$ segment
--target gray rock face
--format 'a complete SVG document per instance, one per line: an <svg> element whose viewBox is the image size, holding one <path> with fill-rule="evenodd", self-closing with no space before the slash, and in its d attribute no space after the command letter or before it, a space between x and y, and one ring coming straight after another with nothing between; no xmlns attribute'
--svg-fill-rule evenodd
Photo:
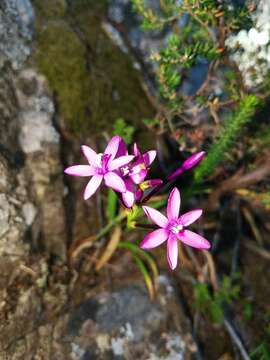
<svg viewBox="0 0 270 360"><path fill-rule="evenodd" d="M20 68L30 53L29 42L32 38L33 30L34 15L32 6L29 0L1 0L0 7L0 40L1 38L0 47L0 69L6 61L9 61L12 65L14 69Z"/></svg>
<svg viewBox="0 0 270 360"><path fill-rule="evenodd" d="M141 287L134 285L123 288L110 294L105 293L85 301L72 313L68 323L68 331L64 339L70 343L71 358L82 359L117 359L166 360L174 360L189 359L196 351L196 347L192 340L189 329L189 324L185 322L180 306L175 300L175 295L170 286L167 278L163 277L161 284L158 298L155 302L151 302L147 294ZM166 283L165 287L164 278Z"/></svg>

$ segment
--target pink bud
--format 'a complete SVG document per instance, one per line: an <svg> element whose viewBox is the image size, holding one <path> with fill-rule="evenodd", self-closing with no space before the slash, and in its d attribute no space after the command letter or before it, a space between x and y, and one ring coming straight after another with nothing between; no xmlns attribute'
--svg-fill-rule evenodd
<svg viewBox="0 0 270 360"><path fill-rule="evenodd" d="M187 171L200 163L203 159L205 155L205 153L206 152L202 151L192 155L186 160L184 162L180 168L179 168L170 175L169 175L168 179L169 181L173 180L184 172Z"/></svg>
<svg viewBox="0 0 270 360"><path fill-rule="evenodd" d="M192 155L183 163L182 167L183 171L186 171L195 166L198 165L205 156L205 152L203 151L196 153Z"/></svg>

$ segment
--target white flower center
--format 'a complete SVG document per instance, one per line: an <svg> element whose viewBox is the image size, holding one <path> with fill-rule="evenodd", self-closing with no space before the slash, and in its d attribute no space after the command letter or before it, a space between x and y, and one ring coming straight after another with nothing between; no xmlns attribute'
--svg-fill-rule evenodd
<svg viewBox="0 0 270 360"><path fill-rule="evenodd" d="M170 230L172 233L177 234L181 231L183 230L183 225L179 224L178 225L172 226Z"/></svg>

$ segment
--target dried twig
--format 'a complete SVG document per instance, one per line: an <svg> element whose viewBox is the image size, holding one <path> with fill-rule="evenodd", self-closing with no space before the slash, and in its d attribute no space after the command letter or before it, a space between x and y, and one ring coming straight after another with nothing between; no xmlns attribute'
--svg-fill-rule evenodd
<svg viewBox="0 0 270 360"><path fill-rule="evenodd" d="M216 210L219 206L219 200L220 196L224 193L228 193L240 188L245 188L258 182L270 175L270 162L265 162L255 170L247 174L243 174L244 169L242 168L239 170L231 177L222 182L217 189L212 192L209 197L207 206L208 210Z"/></svg>
<svg viewBox="0 0 270 360"><path fill-rule="evenodd" d="M250 250L264 258L268 260L270 260L270 252L263 248L258 247L257 245L250 241L247 241L247 240L243 243L246 248Z"/></svg>
<svg viewBox="0 0 270 360"><path fill-rule="evenodd" d="M245 218L249 224L251 229L253 233L255 238L259 244L259 245L263 246L263 240L260 232L255 222L251 212L247 207L242 207L242 211L243 213Z"/></svg>
<svg viewBox="0 0 270 360"><path fill-rule="evenodd" d="M106 247L106 248L101 256L97 261L95 269L98 271L107 263L114 253L116 249L121 237L122 231L120 226L116 226L108 243Z"/></svg>
<svg viewBox="0 0 270 360"><path fill-rule="evenodd" d="M241 355L244 360L251 360L251 359L248 354L247 350L246 350L240 337L236 331L232 322L225 316L224 323L225 327L229 334L232 340L237 347Z"/></svg>

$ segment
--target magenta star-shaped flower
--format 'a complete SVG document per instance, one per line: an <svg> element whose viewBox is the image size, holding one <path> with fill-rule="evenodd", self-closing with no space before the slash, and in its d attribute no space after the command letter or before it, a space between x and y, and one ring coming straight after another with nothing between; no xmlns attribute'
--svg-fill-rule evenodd
<svg viewBox="0 0 270 360"><path fill-rule="evenodd" d="M149 169L149 167L155 159L156 155L156 151L154 150L147 151L146 153L142 154L139 149L136 143L135 142L133 149L133 153L135 157L135 162L131 167L128 174L129 176L135 184L139 184L144 181L148 173Z"/></svg>
<svg viewBox="0 0 270 360"><path fill-rule="evenodd" d="M103 178L106 186L111 188L118 192L122 193L126 191L126 186L124 181L120 175L118 169L126 165L133 160L134 156L127 155L118 157L116 157L121 140L122 140L120 136L116 135L109 142L104 152L97 154L93 149L88 146L84 145L81 147L85 157L88 161L89 165L75 165L67 168L63 171L68 175L77 176L81 176L85 177L92 176L85 189L84 194L84 199L87 200L93 195L101 184Z"/></svg>
<svg viewBox="0 0 270 360"><path fill-rule="evenodd" d="M160 227L160 228L146 235L140 245L141 248L146 249L154 248L167 241L167 258L169 265L172 270L176 268L178 260L178 240L182 241L185 244L200 249L210 249L210 243L203 237L196 233L186 229L186 227L196 221L202 214L202 209L196 209L179 216L180 206L181 201L180 196L180 192L176 187L170 193L167 205L167 217L155 209L147 206L143 206L143 209L149 219Z"/></svg>

